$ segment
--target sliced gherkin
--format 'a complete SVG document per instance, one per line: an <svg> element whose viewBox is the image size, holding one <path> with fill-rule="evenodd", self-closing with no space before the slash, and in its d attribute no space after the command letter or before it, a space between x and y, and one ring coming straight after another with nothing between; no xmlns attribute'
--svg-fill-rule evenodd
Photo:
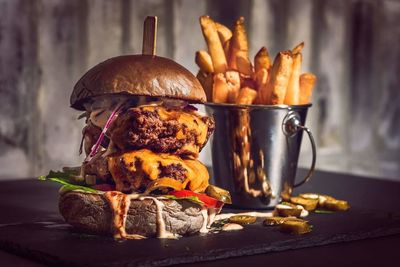
<svg viewBox="0 0 400 267"><path fill-rule="evenodd" d="M301 234L305 234L311 232L312 228L310 224L308 222L304 221L299 221L289 220L285 220L280 226L279 230L286 233Z"/></svg>
<svg viewBox="0 0 400 267"><path fill-rule="evenodd" d="M241 215L233 215L235 216L231 216L228 220L230 223L234 223L243 225L247 224L251 224L255 222L257 218L255 216Z"/></svg>
<svg viewBox="0 0 400 267"><path fill-rule="evenodd" d="M349 209L350 207L347 201L341 200L331 199L324 201L323 208L325 209L333 211L345 211Z"/></svg>
<svg viewBox="0 0 400 267"><path fill-rule="evenodd" d="M295 206L293 206L285 204L278 204L277 206L276 204L275 210L276 214L281 217L287 217L291 216L296 217L300 217L302 210L302 209Z"/></svg>
<svg viewBox="0 0 400 267"><path fill-rule="evenodd" d="M332 211L345 211L349 209L350 207L349 203L347 201L343 200L339 200L334 198L334 197L327 195L320 195L319 198L319 206L320 208Z"/></svg>
<svg viewBox="0 0 400 267"><path fill-rule="evenodd" d="M290 200L290 202L294 204L303 206L307 211L312 211L316 209L318 205L319 201L319 198L315 199L308 199L301 197L291 197Z"/></svg>
<svg viewBox="0 0 400 267"><path fill-rule="evenodd" d="M205 192L207 195L216 199L227 204L232 204L231 196L229 192L229 191L226 190L218 187L214 185L210 185L206 188Z"/></svg>
<svg viewBox="0 0 400 267"><path fill-rule="evenodd" d="M283 217L276 216L267 218L263 221L263 225L266 226L271 226L280 225L284 223L284 222L289 220L302 222L306 222L304 220L292 217Z"/></svg>
<svg viewBox="0 0 400 267"><path fill-rule="evenodd" d="M302 193L304 194L300 194L299 197L301 197L305 199L314 199L319 200L320 195L313 193Z"/></svg>

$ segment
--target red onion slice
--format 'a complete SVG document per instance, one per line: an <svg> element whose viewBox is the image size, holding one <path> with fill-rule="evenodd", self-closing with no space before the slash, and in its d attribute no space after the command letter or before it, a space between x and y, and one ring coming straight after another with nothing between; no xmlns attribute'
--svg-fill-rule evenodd
<svg viewBox="0 0 400 267"><path fill-rule="evenodd" d="M107 131L111 125L112 123L116 118L122 105L118 105L115 109L111 114L108 119L100 135L95 144L92 148L91 151L87 157L85 158L84 163L90 162L97 153L104 138Z"/></svg>

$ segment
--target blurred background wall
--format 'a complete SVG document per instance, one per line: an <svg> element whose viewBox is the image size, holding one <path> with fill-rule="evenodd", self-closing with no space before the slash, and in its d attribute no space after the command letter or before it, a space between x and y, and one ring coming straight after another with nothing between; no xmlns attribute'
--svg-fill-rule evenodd
<svg viewBox="0 0 400 267"><path fill-rule="evenodd" d="M281 50L289 49L301 41L305 42L303 70L314 72L319 78L313 98L313 106L307 122L316 136L318 148L318 169L400 179L400 1L390 0L379 1L363 0L251 0L247 1L151 0L0 0L0 178L31 177L64 166L78 165L82 159L77 156L83 122L76 120L79 113L69 108L69 97L75 82L89 68L113 55L141 53L142 23L147 14L159 16L159 25L157 54L172 58L195 73L194 52L205 47L197 17L207 13L221 23L232 26L238 16L245 16L250 42L252 57L261 46L267 46L272 56ZM304 140L300 162L301 166L308 167L310 159L310 145ZM210 154L207 148L202 154L202 160L210 164Z"/></svg>

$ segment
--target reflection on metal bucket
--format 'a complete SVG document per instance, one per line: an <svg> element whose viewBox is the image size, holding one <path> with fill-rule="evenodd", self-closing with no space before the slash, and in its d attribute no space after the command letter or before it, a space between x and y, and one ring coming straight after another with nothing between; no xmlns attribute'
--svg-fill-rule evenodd
<svg viewBox="0 0 400 267"><path fill-rule="evenodd" d="M213 182L216 185L227 189L232 193L233 207L255 209L272 208L282 200L290 197L293 187L301 185L311 177L315 164L315 145L310 130L304 126L308 108L312 105L292 106L241 106L226 104L207 104L207 112L215 117L216 129L212 138ZM305 179L298 184L294 184L302 136L302 130L306 131L310 138L313 150L313 159L311 168Z"/></svg>

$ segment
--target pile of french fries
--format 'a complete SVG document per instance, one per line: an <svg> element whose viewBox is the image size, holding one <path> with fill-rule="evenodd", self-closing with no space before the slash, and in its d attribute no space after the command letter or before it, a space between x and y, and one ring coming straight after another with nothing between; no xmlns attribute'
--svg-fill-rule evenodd
<svg viewBox="0 0 400 267"><path fill-rule="evenodd" d="M237 20L232 31L227 27L213 20L208 16L201 16L200 21L201 28L208 48L208 52L203 50L196 52L195 61L201 71L196 75L206 92L208 101L216 103L230 103L244 105L256 104L271 105L285 104L290 105L310 104L312 91L316 81L316 76L311 73L301 73L303 42L291 50L279 52L272 63L267 49L263 46L255 56L253 65L249 58L249 48L243 16Z"/></svg>

